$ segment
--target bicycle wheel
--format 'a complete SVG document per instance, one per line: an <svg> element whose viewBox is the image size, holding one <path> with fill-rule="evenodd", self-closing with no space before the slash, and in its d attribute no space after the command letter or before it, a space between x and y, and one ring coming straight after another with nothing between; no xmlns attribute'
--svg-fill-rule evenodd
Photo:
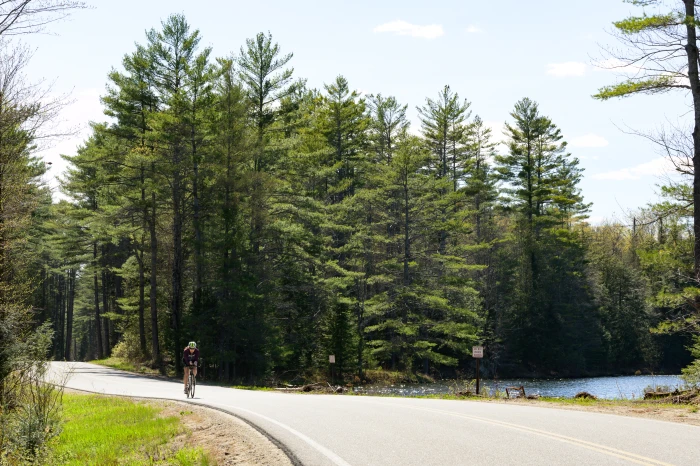
<svg viewBox="0 0 700 466"><path fill-rule="evenodd" d="M196 382L196 378L193 374L191 370L190 372L190 377L189 394L190 398L194 398L195 392Z"/></svg>

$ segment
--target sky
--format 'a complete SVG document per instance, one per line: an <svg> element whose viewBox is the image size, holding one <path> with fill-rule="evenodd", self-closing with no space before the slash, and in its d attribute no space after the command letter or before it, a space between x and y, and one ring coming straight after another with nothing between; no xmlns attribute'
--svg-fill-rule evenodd
<svg viewBox="0 0 700 466"><path fill-rule="evenodd" d="M72 154L88 134L87 122L105 120L98 97L104 94L109 70L120 67L123 56L135 50L135 43L145 43L145 31L155 27L170 14L183 13L202 36L202 46L212 46L215 57L237 54L247 38L269 31L284 53L293 52L294 76L308 79L309 87L320 88L342 74L357 91L394 96L408 107L414 131L420 130L416 108L447 85L469 101L474 115L479 115L501 139L503 125L517 100L527 96L539 103L540 111L560 127L572 154L579 158L585 171L581 187L587 202L592 202L591 223L626 218L626 213L657 199L658 187L670 165L645 139L629 134L629 129L652 132L666 123L687 120L690 100L684 92L600 102L590 97L601 87L620 79L613 71L596 68L603 47L617 45L610 33L613 22L641 10L620 0L588 0L582 3L557 0L502 0L498 2L478 0L331 1L269 0L263 3L216 0L183 1L179 0L87 0L93 8L74 13L70 19L53 25L50 33L23 39L35 52L27 74L31 79L52 82L55 94L70 93L71 104L62 112L62 127L79 129L75 136L64 138L41 152L46 161L51 161L52 185L66 166L59 154Z"/></svg>

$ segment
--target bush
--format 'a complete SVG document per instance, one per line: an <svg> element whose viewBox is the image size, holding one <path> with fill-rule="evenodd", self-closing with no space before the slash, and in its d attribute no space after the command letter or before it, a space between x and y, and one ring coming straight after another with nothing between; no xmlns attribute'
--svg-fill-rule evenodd
<svg viewBox="0 0 700 466"><path fill-rule="evenodd" d="M695 337L695 341L694 346L690 348L692 355L696 358L694 362L682 370L682 377L686 383L690 386L696 387L700 387L700 337Z"/></svg>
<svg viewBox="0 0 700 466"><path fill-rule="evenodd" d="M139 335L128 332L123 335L121 340L114 347L112 351L112 356L129 362L143 362L146 355L143 355L140 350L140 346Z"/></svg>
<svg viewBox="0 0 700 466"><path fill-rule="evenodd" d="M12 371L0 381L0 452L0 465L32 464L47 461L48 443L60 433L60 415L63 391L61 383L57 386L46 383L49 364L44 360L51 343L52 333L48 324L27 336L22 346L22 351L15 351L9 362Z"/></svg>

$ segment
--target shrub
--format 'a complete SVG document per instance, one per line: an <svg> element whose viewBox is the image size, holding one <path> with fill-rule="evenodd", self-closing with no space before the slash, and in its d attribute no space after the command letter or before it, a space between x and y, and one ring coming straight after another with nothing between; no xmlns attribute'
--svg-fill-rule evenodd
<svg viewBox="0 0 700 466"><path fill-rule="evenodd" d="M121 341L115 345L112 351L112 356L130 362L143 362L145 355L141 353L140 348L139 335L131 332L126 332L122 337Z"/></svg>
<svg viewBox="0 0 700 466"><path fill-rule="evenodd" d="M690 349L692 354L696 359L688 366L682 370L682 377L689 386L698 387L700 386L700 337L695 337L695 341L694 345Z"/></svg>

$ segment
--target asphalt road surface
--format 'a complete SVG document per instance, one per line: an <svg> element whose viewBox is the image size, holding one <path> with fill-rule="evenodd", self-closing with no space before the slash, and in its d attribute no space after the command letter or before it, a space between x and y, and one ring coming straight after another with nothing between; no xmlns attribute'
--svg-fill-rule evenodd
<svg viewBox="0 0 700 466"><path fill-rule="evenodd" d="M197 386L196 397L190 402L227 411L247 421L262 430L286 449L296 464L311 465L403 465L614 465L623 464L700 466L700 427L646 419L586 412L502 404L443 400L354 396L308 395L229 389L201 384ZM67 387L106 394L187 401L181 383L145 377L84 363L52 363L56 374L72 368Z"/></svg>

